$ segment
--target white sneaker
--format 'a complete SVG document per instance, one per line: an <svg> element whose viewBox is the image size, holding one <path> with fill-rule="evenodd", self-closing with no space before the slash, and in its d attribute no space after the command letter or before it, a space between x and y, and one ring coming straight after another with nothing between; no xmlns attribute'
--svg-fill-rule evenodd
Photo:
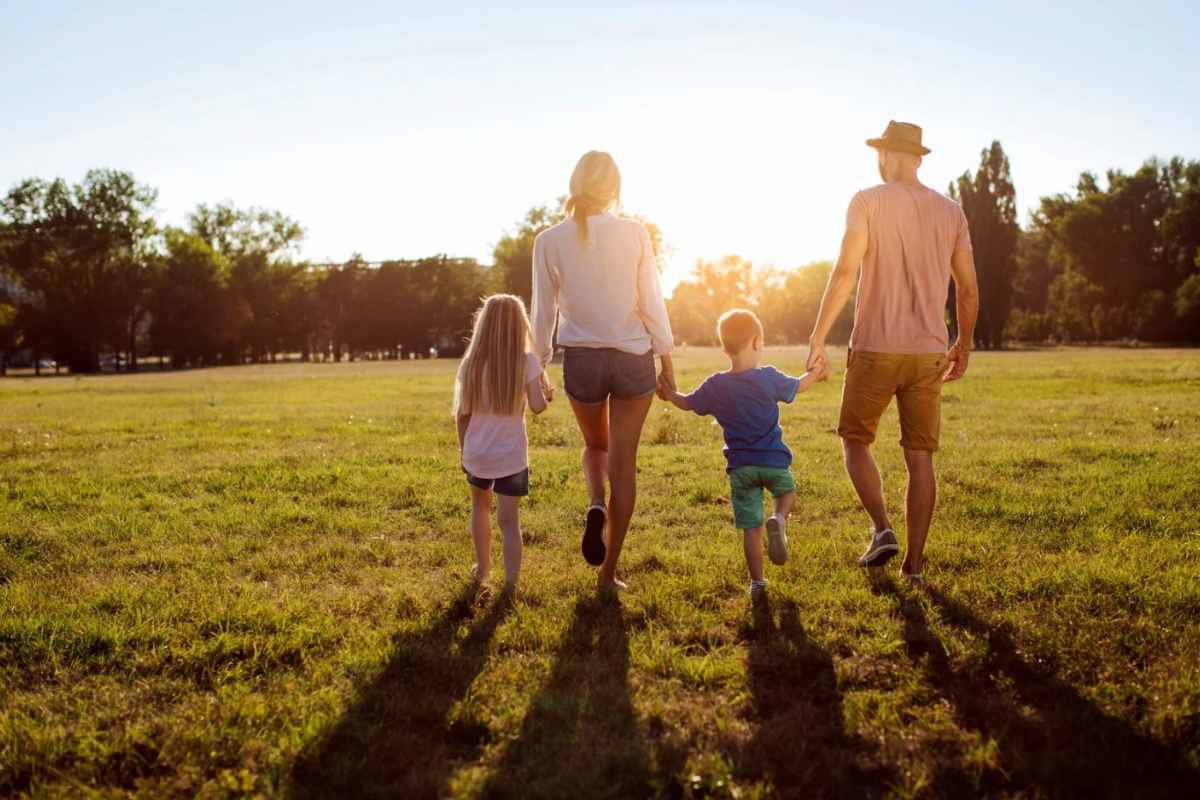
<svg viewBox="0 0 1200 800"><path fill-rule="evenodd" d="M782 515L775 513L766 522L766 528L768 536L768 555L773 564L782 565L786 563L788 556L788 545L786 533L786 520Z"/></svg>

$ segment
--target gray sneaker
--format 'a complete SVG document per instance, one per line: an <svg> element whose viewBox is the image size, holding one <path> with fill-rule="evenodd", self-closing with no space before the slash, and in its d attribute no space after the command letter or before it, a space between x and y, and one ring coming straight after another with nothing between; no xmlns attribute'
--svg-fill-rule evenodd
<svg viewBox="0 0 1200 800"><path fill-rule="evenodd" d="M895 534L892 529L888 528L880 531L873 531L871 541L866 551L858 558L858 565L864 567L878 567L883 565L899 552L899 547Z"/></svg>

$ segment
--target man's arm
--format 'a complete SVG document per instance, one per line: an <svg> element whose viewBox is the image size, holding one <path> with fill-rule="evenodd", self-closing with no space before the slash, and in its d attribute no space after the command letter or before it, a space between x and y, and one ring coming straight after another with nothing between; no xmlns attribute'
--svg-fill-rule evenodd
<svg viewBox="0 0 1200 800"><path fill-rule="evenodd" d="M961 247L954 251L951 261L952 274L955 284L956 306L958 325L958 337L947 355L949 367L944 376L944 381L952 381L962 378L967 368L979 306L979 293L972 249Z"/></svg>
<svg viewBox="0 0 1200 800"><path fill-rule="evenodd" d="M843 309L853 290L857 271L868 248L868 236L865 230L847 229L843 237L839 258L826 286L821 302L817 319L810 338L810 347L805 369L812 371L828 370L829 364L825 346L825 340L833 324Z"/></svg>

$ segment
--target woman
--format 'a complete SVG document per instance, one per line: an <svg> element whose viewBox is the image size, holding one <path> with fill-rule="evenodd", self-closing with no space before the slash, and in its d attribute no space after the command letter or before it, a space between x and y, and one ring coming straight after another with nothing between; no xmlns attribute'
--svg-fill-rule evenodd
<svg viewBox="0 0 1200 800"><path fill-rule="evenodd" d="M650 237L642 223L612 213L620 205L620 173L610 154L593 150L581 157L570 179L567 220L541 233L534 242L532 316L535 354L545 366L552 358L556 322L559 345L564 348L564 386L585 442L582 464L590 495L581 550L589 564L600 566L598 578L600 589L625 588L616 577L616 565L635 505L637 452L643 425L658 384L675 389L671 356L673 341ZM656 381L654 359L658 355L662 370Z"/></svg>

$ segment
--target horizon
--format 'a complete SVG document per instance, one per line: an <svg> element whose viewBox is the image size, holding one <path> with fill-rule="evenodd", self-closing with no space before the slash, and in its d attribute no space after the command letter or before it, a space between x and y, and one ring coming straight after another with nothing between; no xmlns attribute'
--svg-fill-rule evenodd
<svg viewBox="0 0 1200 800"><path fill-rule="evenodd" d="M289 10L224 4L148 18L132 4L113 14L69 3L18 8L0 39L18 66L0 94L6 107L23 110L9 121L0 172L4 190L25 177L80 179L89 168L114 167L159 190L159 222L178 225L198 203L275 208L300 222L308 233L298 256L312 262L345 262L356 251L369 261L418 258L439 253L491 263L491 247L532 208L563 196L574 161L589 148L609 150L622 168L624 209L659 224L669 251L663 281L668 293L698 260L736 254L763 267L789 268L836 258L845 208L854 191L878 183L873 152L863 144L892 118L921 124L931 152L922 169L923 182L937 191L978 164L980 150L999 139L1010 159L1022 224L1042 196L1072 191L1081 171L1134 170L1148 158L1197 157L1199 66L1177 63L1200 28L1183 2L1141 6L1137 13L1083 6L1047 9L1027 3L988 21L986 41L971 42L980 20L950 4L930 3L899 19L865 8L857 18L709 3L581 11L533 2L502 10L471 4L453 10L341 9L331 17L311 2Z"/></svg>

